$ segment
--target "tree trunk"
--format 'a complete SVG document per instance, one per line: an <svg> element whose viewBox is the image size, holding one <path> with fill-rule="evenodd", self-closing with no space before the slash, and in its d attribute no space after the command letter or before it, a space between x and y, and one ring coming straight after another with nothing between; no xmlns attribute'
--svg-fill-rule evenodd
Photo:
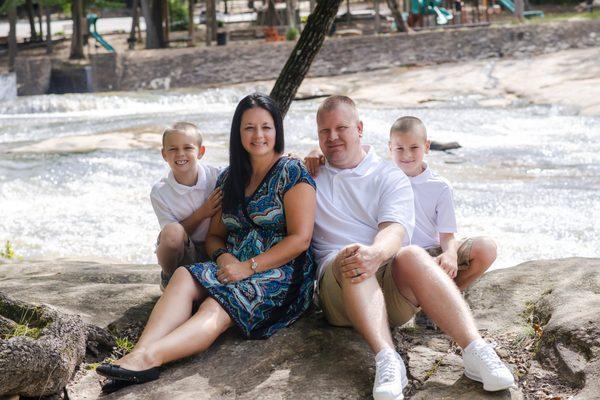
<svg viewBox="0 0 600 400"><path fill-rule="evenodd" d="M524 1L522 0L515 0L515 16L518 20L519 22L523 22L524 20Z"/></svg>
<svg viewBox="0 0 600 400"><path fill-rule="evenodd" d="M296 16L295 7L295 3L297 3L293 0L286 0L286 10L288 22L288 26L292 28L296 28L296 21L295 14Z"/></svg>
<svg viewBox="0 0 600 400"><path fill-rule="evenodd" d="M387 0L387 4L392 14L398 30L400 32L405 32L407 33L413 30L408 27L406 22L403 18L398 6L397 0Z"/></svg>
<svg viewBox="0 0 600 400"><path fill-rule="evenodd" d="M375 16L374 20L375 26L375 32L376 34L380 33L381 29L381 25L380 6L380 0L374 0L374 8Z"/></svg>
<svg viewBox="0 0 600 400"><path fill-rule="evenodd" d="M131 28L130 35L128 39L128 47L131 51L135 49L136 37L136 29L139 23L139 0L133 0L132 7L132 23Z"/></svg>
<svg viewBox="0 0 600 400"><path fill-rule="evenodd" d="M50 6L51 5L47 4L47 0L43 0L45 14L46 16L46 53L50 55L53 51L53 46L51 36L52 38L51 25L51 13ZM40 7L42 3L40 1Z"/></svg>
<svg viewBox="0 0 600 400"><path fill-rule="evenodd" d="M188 46L191 47L195 46L195 35L194 14L194 1L192 0L188 0Z"/></svg>
<svg viewBox="0 0 600 400"><path fill-rule="evenodd" d="M285 116L294 97L309 69L315 57L318 53L325 39L326 35L330 30L342 0L320 0L317 4L313 13L311 13L299 39L291 53L276 82L270 94L270 95L278 104L283 116Z"/></svg>
<svg viewBox="0 0 600 400"><path fill-rule="evenodd" d="M206 46L211 46L213 40L213 36L215 36L217 32L213 32L213 21L216 17L216 5L215 0L206 0L205 25L206 23L206 36L205 40Z"/></svg>
<svg viewBox="0 0 600 400"><path fill-rule="evenodd" d="M163 23L162 0L141 0L142 10L146 25L146 49L163 48L167 46L164 38Z"/></svg>
<svg viewBox="0 0 600 400"><path fill-rule="evenodd" d="M165 43L166 45L169 41L170 27L169 15L169 11L168 0L163 0L161 1L162 13L161 26L163 26L163 35ZM164 21L164 26L163 24Z"/></svg>
<svg viewBox="0 0 600 400"><path fill-rule="evenodd" d="M71 7L72 16L73 24L73 30L71 42L70 59L81 59L85 58L83 46L83 7L82 0L72 0Z"/></svg>
<svg viewBox="0 0 600 400"><path fill-rule="evenodd" d="M43 40L43 29L42 10L42 1L40 0L38 0L38 4L37 13L39 25L39 39L42 40Z"/></svg>
<svg viewBox="0 0 600 400"><path fill-rule="evenodd" d="M25 2L25 6L30 26L30 40L33 41L37 40L38 36L36 30L35 23L35 19L32 0L26 0Z"/></svg>
<svg viewBox="0 0 600 400"><path fill-rule="evenodd" d="M11 3L8 6L9 31L8 46L8 69L11 73L14 69L15 62L17 51L16 28L17 17L16 8L16 1L7 0Z"/></svg>

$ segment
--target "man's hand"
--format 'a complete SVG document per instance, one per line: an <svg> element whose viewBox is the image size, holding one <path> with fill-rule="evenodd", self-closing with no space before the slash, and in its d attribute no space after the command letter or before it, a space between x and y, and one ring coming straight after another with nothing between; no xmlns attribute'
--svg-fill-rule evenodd
<svg viewBox="0 0 600 400"><path fill-rule="evenodd" d="M216 212L220 210L222 202L223 193L221 188L217 187L209 196L202 206L197 210L203 217L201 218L208 218L213 216Z"/></svg>
<svg viewBox="0 0 600 400"><path fill-rule="evenodd" d="M228 264L220 268L217 273L217 278L220 282L225 284L232 283L242 280L252 275L253 271L250 263L246 261L247 262L236 262Z"/></svg>
<svg viewBox="0 0 600 400"><path fill-rule="evenodd" d="M456 254L449 254L447 251L434 258L438 264L448 275L452 280L456 277L458 270L457 262L457 258Z"/></svg>
<svg viewBox="0 0 600 400"><path fill-rule="evenodd" d="M334 263L338 263L343 278L348 279L353 283L357 283L361 282L375 274L384 260L381 260L378 253L374 251L372 247L359 244L353 244L344 248L339 252L334 261Z"/></svg>
<svg viewBox="0 0 600 400"><path fill-rule="evenodd" d="M312 177L316 178L319 172L320 167L325 164L325 157L320 150L312 150L304 159L304 163Z"/></svg>

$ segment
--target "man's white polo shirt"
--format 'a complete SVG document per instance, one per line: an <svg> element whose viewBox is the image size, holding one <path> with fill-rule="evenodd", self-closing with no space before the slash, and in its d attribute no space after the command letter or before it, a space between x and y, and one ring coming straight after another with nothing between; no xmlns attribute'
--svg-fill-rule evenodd
<svg viewBox="0 0 600 400"><path fill-rule="evenodd" d="M413 193L410 182L401 169L386 161L380 159L369 145L362 148L368 153L358 166L352 169L337 169L327 163L322 167L316 180L317 186L317 205L316 218L313 236L313 245L318 266L317 278L322 279L324 265L344 247L353 243L372 245L380 224L384 222L393 222L401 224L405 228L404 244L409 244L413 232L415 221Z"/></svg>
<svg viewBox="0 0 600 400"><path fill-rule="evenodd" d="M189 216L203 204L214 189L219 172L218 168L198 163L198 178L195 186L188 186L178 183L174 177L172 171L153 186L150 196L153 208L158 219L161 229L169 223L181 221ZM207 218L200 224L191 236L192 241L196 243L203 242L207 234L211 218Z"/></svg>

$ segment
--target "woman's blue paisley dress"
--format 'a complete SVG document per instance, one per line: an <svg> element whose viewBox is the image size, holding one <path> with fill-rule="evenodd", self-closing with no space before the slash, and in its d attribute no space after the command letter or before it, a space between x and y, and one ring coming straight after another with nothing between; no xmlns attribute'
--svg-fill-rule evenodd
<svg viewBox="0 0 600 400"><path fill-rule="evenodd" d="M262 272L256 273L241 281L225 284L218 281L217 275L218 265L212 261L186 266L192 275L224 309L247 337L257 339L269 337L278 330L295 322L310 305L312 301L315 266L311 247L308 250L283 266ZM302 163L298 160L282 156L267 174L252 196L246 197L246 211L240 205L234 214L223 213L222 220L228 231L226 246L228 251L241 261L246 261L268 250L284 239L287 233L283 199L286 192L299 183L306 183L316 188L315 183ZM217 186L222 188L228 172L228 168L218 177Z"/></svg>

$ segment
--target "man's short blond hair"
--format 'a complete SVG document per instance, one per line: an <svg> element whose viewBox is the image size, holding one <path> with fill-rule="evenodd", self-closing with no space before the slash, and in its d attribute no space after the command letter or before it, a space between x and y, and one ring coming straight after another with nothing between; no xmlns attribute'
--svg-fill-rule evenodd
<svg viewBox="0 0 600 400"><path fill-rule="evenodd" d="M410 133L417 134L423 137L424 140L427 140L427 133L426 128L424 124L419 118L412 116L403 116L395 121L390 130L390 135L396 133L401 134Z"/></svg>
<svg viewBox="0 0 600 400"><path fill-rule="evenodd" d="M165 139L171 134L174 133L178 133L187 134L192 136L196 138L197 144L199 147L202 146L203 138L200 131L196 125L190 122L182 121L177 122L168 128L163 131L162 140L162 144L164 148Z"/></svg>
<svg viewBox="0 0 600 400"><path fill-rule="evenodd" d="M335 95L326 98L320 105L317 111L317 120L322 112L328 112L332 111L338 107L343 104L349 106L352 110L358 121L358 111L355 103L352 99L347 96L339 95Z"/></svg>

